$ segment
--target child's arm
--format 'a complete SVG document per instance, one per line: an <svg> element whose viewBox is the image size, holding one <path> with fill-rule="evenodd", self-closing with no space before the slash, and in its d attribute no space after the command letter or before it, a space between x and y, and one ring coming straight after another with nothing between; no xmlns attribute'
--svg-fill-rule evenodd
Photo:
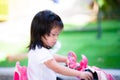
<svg viewBox="0 0 120 80"><path fill-rule="evenodd" d="M55 61L57 60L52 59L50 60L49 60L43 63L45 64L45 65L54 71L63 75L70 76L77 76L81 78L82 79L88 80L92 80L93 78L92 79L92 74L88 72L83 72L72 69L71 69L67 67L63 67L65 66L60 65Z"/></svg>
<svg viewBox="0 0 120 80"><path fill-rule="evenodd" d="M55 54L53 55L56 61L58 62L62 62L67 63L68 59L67 57L61 55Z"/></svg>
<svg viewBox="0 0 120 80"><path fill-rule="evenodd" d="M10 61L17 61L21 60L26 59L28 58L28 54L27 53L23 53L21 54L11 55L7 55L7 60Z"/></svg>

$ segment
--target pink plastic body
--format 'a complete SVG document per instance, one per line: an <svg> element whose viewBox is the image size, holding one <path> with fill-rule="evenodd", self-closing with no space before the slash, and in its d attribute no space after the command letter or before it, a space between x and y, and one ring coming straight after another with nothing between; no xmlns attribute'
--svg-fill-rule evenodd
<svg viewBox="0 0 120 80"><path fill-rule="evenodd" d="M68 67L79 71L84 71L85 69L89 69L94 72L97 72L98 78L98 80L115 80L115 79L112 75L107 73L101 69L95 66L92 66L92 67L88 65L88 60L86 56L85 55L81 55L82 57L82 61L81 59L80 63L77 63L77 57L75 53L73 52L69 52L68 55L68 61L69 59ZM80 79L79 76L78 78Z"/></svg>
<svg viewBox="0 0 120 80"><path fill-rule="evenodd" d="M21 66L19 62L16 62L15 70L14 73L13 80L28 80L27 77L27 70L26 66Z"/></svg>
<svg viewBox="0 0 120 80"><path fill-rule="evenodd" d="M85 70L87 68L88 64L88 60L86 56L84 55L82 55L82 59L79 64L78 62L77 64L77 57L75 53L73 52L69 52L68 54L68 58L69 62L68 67L74 69L81 71L81 70Z"/></svg>

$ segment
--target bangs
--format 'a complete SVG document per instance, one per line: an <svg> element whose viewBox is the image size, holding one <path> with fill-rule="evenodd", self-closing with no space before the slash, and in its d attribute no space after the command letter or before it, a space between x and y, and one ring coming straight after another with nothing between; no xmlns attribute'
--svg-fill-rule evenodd
<svg viewBox="0 0 120 80"><path fill-rule="evenodd" d="M52 26L54 28L59 27L57 28L63 29L63 23L60 21L55 20L50 26Z"/></svg>

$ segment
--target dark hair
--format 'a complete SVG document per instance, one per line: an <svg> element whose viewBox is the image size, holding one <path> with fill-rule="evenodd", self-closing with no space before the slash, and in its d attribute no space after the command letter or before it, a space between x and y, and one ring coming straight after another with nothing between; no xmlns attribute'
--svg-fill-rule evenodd
<svg viewBox="0 0 120 80"><path fill-rule="evenodd" d="M52 28L56 27L60 27L58 28L63 29L63 25L64 26L62 21L60 17L56 14L53 12L49 10L43 10L45 11L41 11L36 14L33 19L31 25L30 41L29 47L28 45L29 51L31 49L35 49L35 48L37 45L40 49L43 45L43 42L41 41L41 37L45 35L45 34L49 35Z"/></svg>

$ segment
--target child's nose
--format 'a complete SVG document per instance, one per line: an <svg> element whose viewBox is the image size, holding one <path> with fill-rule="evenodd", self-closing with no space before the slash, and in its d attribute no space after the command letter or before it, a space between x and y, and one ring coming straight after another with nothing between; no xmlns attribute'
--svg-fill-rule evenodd
<svg viewBox="0 0 120 80"><path fill-rule="evenodd" d="M55 36L54 39L57 40L58 38L58 36Z"/></svg>

